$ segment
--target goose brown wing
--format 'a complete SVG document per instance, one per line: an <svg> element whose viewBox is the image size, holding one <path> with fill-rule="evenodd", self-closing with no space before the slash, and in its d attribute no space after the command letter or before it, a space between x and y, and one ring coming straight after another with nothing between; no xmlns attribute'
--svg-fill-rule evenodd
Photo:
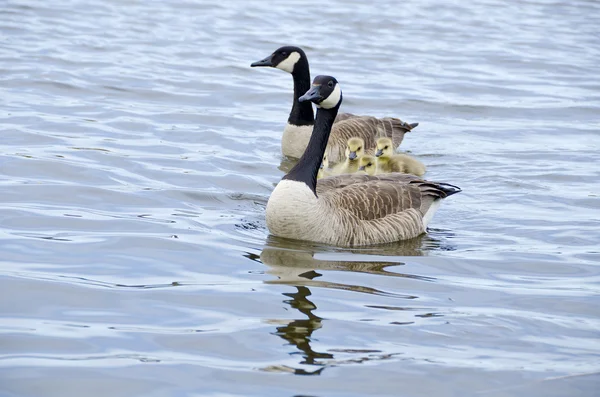
<svg viewBox="0 0 600 397"><path fill-rule="evenodd" d="M380 136L385 136L392 139L395 148L398 148L402 142L406 133L410 131L418 125L418 123L412 123L410 124L401 120L402 119L395 118L385 117L387 118L377 119Z"/></svg>
<svg viewBox="0 0 600 397"><path fill-rule="evenodd" d="M424 181L412 175L404 174L384 174L373 176L353 174L321 179L317 187L317 193L322 200L333 207L335 211L344 211L359 220L376 220L392 214L397 214L412 208L424 215L435 200L446 197L461 190L457 187L447 184Z"/></svg>
<svg viewBox="0 0 600 397"><path fill-rule="evenodd" d="M412 208L418 211L421 211L421 193L419 187L413 184L408 183L399 183L392 181L368 181L348 186L329 194L325 194L320 198L326 201L338 211L342 211L351 214L355 219L369 221L380 219L392 214L397 214Z"/></svg>
<svg viewBox="0 0 600 397"><path fill-rule="evenodd" d="M336 122L336 123L350 118L361 117L350 113L338 113L334 122Z"/></svg>
<svg viewBox="0 0 600 397"><path fill-rule="evenodd" d="M376 140L380 137L387 137L391 138L396 149L400 145L406 133L414 128L419 123L409 124L397 118L384 118L380 119L368 116L354 116L335 123L333 125L326 152L331 162L336 163L343 160L346 145L349 138L356 137L360 137L365 141L365 152L373 152L376 147Z"/></svg>
<svg viewBox="0 0 600 397"><path fill-rule="evenodd" d="M356 173L354 174L345 174L323 178L318 180L316 189L317 195L356 184L371 181L394 181L398 183L407 183L413 180L421 181L418 177L407 174L383 174L372 176Z"/></svg>

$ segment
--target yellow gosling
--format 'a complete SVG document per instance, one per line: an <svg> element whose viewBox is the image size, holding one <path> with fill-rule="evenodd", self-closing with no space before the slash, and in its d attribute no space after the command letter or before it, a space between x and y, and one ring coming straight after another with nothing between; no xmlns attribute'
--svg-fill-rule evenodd
<svg viewBox="0 0 600 397"><path fill-rule="evenodd" d="M367 174L372 176L375 175L377 170L376 165L376 157L369 155L363 155L359 160L359 164L358 173L363 172Z"/></svg>
<svg viewBox="0 0 600 397"><path fill-rule="evenodd" d="M336 165L333 169L333 174L337 175L341 174L358 172L359 163L359 159L365 154L364 143L363 138L353 137L348 139L346 148L345 153L346 158L344 162Z"/></svg>
<svg viewBox="0 0 600 397"><path fill-rule="evenodd" d="M320 179L325 177L330 176L332 171L329 166L329 162L327 156L327 154L324 154L319 170L317 174L317 179Z"/></svg>
<svg viewBox="0 0 600 397"><path fill-rule="evenodd" d="M395 154L392 140L384 137L377 140L376 156L377 158L377 174L395 172L410 174L418 176L423 176L426 172L426 166L418 160L406 154Z"/></svg>

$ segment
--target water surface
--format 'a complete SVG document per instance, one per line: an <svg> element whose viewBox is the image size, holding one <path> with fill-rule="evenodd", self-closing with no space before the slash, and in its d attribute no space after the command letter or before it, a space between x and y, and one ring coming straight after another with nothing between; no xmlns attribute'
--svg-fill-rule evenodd
<svg viewBox="0 0 600 397"><path fill-rule="evenodd" d="M594 1L422 1L365 3L357 1L316 2L110 1L7 1L0 10L0 248L0 395L5 396L466 396L593 396L600 380L600 321L597 310L600 287L600 86L598 82L600 5ZM401 147L428 165L427 178L459 185L464 191L446 200L431 225L430 234L407 242L349 250L278 239L267 235L263 212L270 192L290 164L280 154L281 133L291 104L292 78L279 70L252 69L248 65L286 44L300 45L307 51L313 72L336 75L344 90L343 112L397 117L421 124L405 138Z"/></svg>

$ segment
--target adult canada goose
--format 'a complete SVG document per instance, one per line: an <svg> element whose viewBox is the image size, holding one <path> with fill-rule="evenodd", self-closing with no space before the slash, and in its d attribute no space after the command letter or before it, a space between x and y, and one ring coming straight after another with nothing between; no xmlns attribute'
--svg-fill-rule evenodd
<svg viewBox="0 0 600 397"><path fill-rule="evenodd" d="M376 157L369 155L363 155L359 160L359 166L358 171L360 172L364 172L368 175L375 175L377 170L377 166Z"/></svg>
<svg viewBox="0 0 600 397"><path fill-rule="evenodd" d="M307 56L301 48L293 46L283 46L262 60L252 63L251 67L270 67L277 68L292 74L294 85L293 105L282 138L282 153L288 157L300 158L308 144L314 123L314 115L311 101L302 102L298 100L310 87L310 71ZM397 118L384 118L380 119L368 116L358 116L348 113L342 113L337 116L333 130L331 134L327 153L331 163L337 163L343 160L343 154L347 140L354 135L364 139L368 149L375 149L375 137L384 136L392 138L395 146L398 147L404 138L404 134L416 127L418 123L409 124Z"/></svg>
<svg viewBox="0 0 600 397"><path fill-rule="evenodd" d="M458 187L443 183L429 182L412 175L398 173L373 176L361 174L347 174L320 179L318 185L316 178L336 115L342 102L342 92L336 79L329 76L316 76L310 89L298 99L302 102L311 101L318 106L315 127L305 152L294 167L280 181L269 198L266 209L266 223L272 235L287 238L305 240L339 246L358 246L385 243L412 238L426 232L427 227L442 199L461 191Z"/></svg>
<svg viewBox="0 0 600 397"><path fill-rule="evenodd" d="M398 172L420 176L424 175L426 171L425 165L418 160L406 154L395 154L392 141L386 137L377 139L377 149L375 155L377 158L377 173Z"/></svg>
<svg viewBox="0 0 600 397"><path fill-rule="evenodd" d="M348 139L345 151L345 161L337 164L333 169L331 173L335 175L347 173L353 173L358 171L359 164L359 160L365 153L365 146L363 138L353 137ZM324 155L327 156L327 153Z"/></svg>

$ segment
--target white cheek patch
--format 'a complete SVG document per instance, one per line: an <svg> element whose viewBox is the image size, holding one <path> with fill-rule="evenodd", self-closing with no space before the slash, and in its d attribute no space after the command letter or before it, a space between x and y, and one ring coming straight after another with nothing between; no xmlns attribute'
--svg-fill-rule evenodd
<svg viewBox="0 0 600 397"><path fill-rule="evenodd" d="M295 65L297 63L301 56L298 52L294 51L284 60L277 65L276 68L278 68L289 73L292 73Z"/></svg>
<svg viewBox="0 0 600 397"><path fill-rule="evenodd" d="M325 109L330 109L336 106L340 102L341 98L341 90L339 84L337 84L332 93L324 100L321 103L317 104L317 107L321 107Z"/></svg>

